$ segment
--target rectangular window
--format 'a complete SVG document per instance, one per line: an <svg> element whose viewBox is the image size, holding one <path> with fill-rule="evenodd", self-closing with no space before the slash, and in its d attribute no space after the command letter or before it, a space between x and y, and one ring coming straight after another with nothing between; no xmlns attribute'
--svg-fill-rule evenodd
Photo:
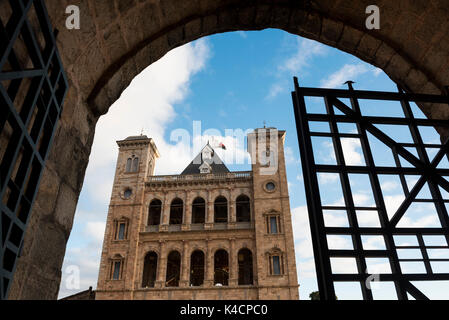
<svg viewBox="0 0 449 320"><path fill-rule="evenodd" d="M125 223L120 223L119 226L118 240L124 240L125 238L125 227L126 227Z"/></svg>
<svg viewBox="0 0 449 320"><path fill-rule="evenodd" d="M120 278L120 271L121 263L120 261L116 261L117 262L114 262L113 279L114 280L119 280Z"/></svg>
<svg viewBox="0 0 449 320"><path fill-rule="evenodd" d="M266 219L266 225L267 233L272 234L279 234L281 233L280 216L278 215L275 215L271 216L267 216Z"/></svg>
<svg viewBox="0 0 449 320"><path fill-rule="evenodd" d="M271 234L277 234L278 232L277 221L277 217L270 217L270 228Z"/></svg>
<svg viewBox="0 0 449 320"><path fill-rule="evenodd" d="M272 257L273 267L273 274L275 275L279 275L281 274L280 257L278 256L274 256Z"/></svg>

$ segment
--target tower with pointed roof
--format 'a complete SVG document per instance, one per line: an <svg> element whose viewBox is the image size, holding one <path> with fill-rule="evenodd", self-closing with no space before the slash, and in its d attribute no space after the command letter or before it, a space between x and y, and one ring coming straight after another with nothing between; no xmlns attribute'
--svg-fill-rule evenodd
<svg viewBox="0 0 449 320"><path fill-rule="evenodd" d="M276 169L266 174L267 163L260 158L259 140L266 142L265 129L258 129L248 136L248 146L253 162L251 171L233 172L229 170L209 142L179 175L154 176L154 168L160 155L153 140L145 136L134 136L118 142L119 153L107 221L96 294L96 299L138 300L153 299L288 299L298 299L298 288L292 230L283 152L285 131L278 131L268 139L270 147L264 153L276 152Z"/></svg>

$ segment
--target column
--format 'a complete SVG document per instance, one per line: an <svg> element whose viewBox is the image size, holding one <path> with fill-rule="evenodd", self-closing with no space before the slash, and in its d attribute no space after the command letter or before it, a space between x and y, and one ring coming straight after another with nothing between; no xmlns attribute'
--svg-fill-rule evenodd
<svg viewBox="0 0 449 320"><path fill-rule="evenodd" d="M230 245L229 260L229 268L230 272L229 277L229 285L232 286L237 286L238 282L238 264L237 255L235 247L235 238L230 238L230 242L231 246Z"/></svg>
<svg viewBox="0 0 449 320"><path fill-rule="evenodd" d="M229 217L228 228L230 229L234 229L236 226L236 205L233 193L233 189L230 188L229 191L228 203L229 211Z"/></svg>
<svg viewBox="0 0 449 320"><path fill-rule="evenodd" d="M186 192L186 195L184 205L184 214L183 221L182 230L186 230L184 231L190 230L192 218L192 202L193 200L190 192Z"/></svg>
<svg viewBox="0 0 449 320"><path fill-rule="evenodd" d="M189 285L189 272L190 266L188 262L189 262L189 257L188 242L184 240L182 240L183 244L183 249L181 267L181 272L180 287L188 287Z"/></svg>
<svg viewBox="0 0 449 320"><path fill-rule="evenodd" d="M157 270L157 279L155 285L156 288L161 288L165 287L166 274L167 258L166 245L166 241L161 240L163 241L159 241L160 250L159 251Z"/></svg>
<svg viewBox="0 0 449 320"><path fill-rule="evenodd" d="M162 215L162 222L159 229L160 232L168 231L169 218L170 214L170 206L169 197L168 193L165 193L163 206Z"/></svg>
<svg viewBox="0 0 449 320"><path fill-rule="evenodd" d="M214 259L213 254L211 251L210 244L210 240L206 238L207 247L205 260L206 258L205 265L205 277L204 286L207 287L213 287L214 283Z"/></svg>
<svg viewBox="0 0 449 320"><path fill-rule="evenodd" d="M207 201L206 208L207 206L206 214L206 218L205 229L212 229L214 225L214 202L212 198L212 192L208 192Z"/></svg>

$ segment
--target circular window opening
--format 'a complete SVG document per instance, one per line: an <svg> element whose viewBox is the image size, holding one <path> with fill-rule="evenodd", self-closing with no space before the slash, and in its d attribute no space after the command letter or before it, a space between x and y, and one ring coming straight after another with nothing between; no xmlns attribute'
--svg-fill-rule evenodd
<svg viewBox="0 0 449 320"><path fill-rule="evenodd" d="M132 194L132 190L128 188L128 190L127 188L124 192L124 197L125 199L129 199L130 198Z"/></svg>
<svg viewBox="0 0 449 320"><path fill-rule="evenodd" d="M272 182L268 182L265 187L266 187L266 190L269 191L274 191L275 189L275 184Z"/></svg>

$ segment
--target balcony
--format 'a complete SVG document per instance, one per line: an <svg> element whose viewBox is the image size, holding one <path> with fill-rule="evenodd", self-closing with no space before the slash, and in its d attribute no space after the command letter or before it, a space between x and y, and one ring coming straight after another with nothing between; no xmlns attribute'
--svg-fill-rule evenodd
<svg viewBox="0 0 449 320"><path fill-rule="evenodd" d="M222 180L248 180L252 178L252 171L243 171L241 172L220 173L214 174L206 174L184 175L176 175L154 176L148 177L147 184L160 183L179 183L199 181Z"/></svg>
<svg viewBox="0 0 449 320"><path fill-rule="evenodd" d="M144 232L148 233L169 232L178 232L199 231L208 230L212 231L223 230L247 230L254 229L254 222L237 222L235 223L221 223L203 224L177 225L168 225L146 226ZM187 226L187 228L184 227Z"/></svg>

